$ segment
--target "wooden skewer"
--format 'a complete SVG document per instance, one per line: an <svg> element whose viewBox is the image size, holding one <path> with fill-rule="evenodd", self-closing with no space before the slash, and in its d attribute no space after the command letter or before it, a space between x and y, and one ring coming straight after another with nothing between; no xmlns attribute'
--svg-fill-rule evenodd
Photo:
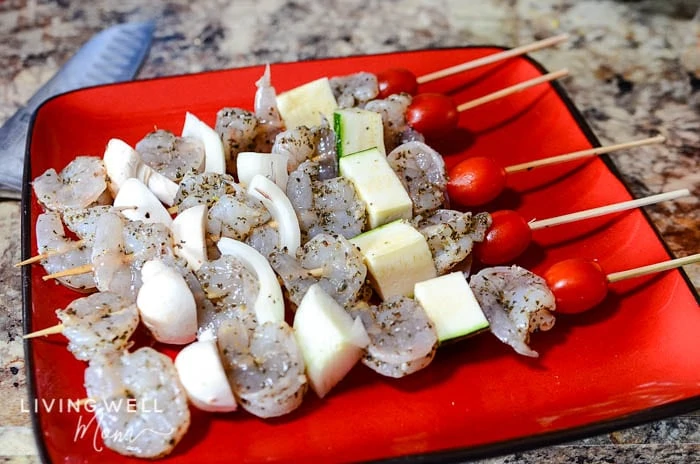
<svg viewBox="0 0 700 464"><path fill-rule="evenodd" d="M80 408L81 408L87 405L91 401L96 402L97 400L90 398L83 398L78 400L74 403Z"/></svg>
<svg viewBox="0 0 700 464"><path fill-rule="evenodd" d="M24 335L22 339L28 339L55 334L61 333L64 329L64 324L60 323L53 326L40 330Z"/></svg>
<svg viewBox="0 0 700 464"><path fill-rule="evenodd" d="M417 83L421 84L436 80L455 74L483 66L548 47L556 45L565 41L569 38L568 34L562 34L552 37L490 55L464 63L437 71L421 76L416 79Z"/></svg>
<svg viewBox="0 0 700 464"><path fill-rule="evenodd" d="M39 254L17 263L13 266L20 267L24 265L31 264L53 256L65 253L72 250L77 249L84 245L84 240L78 240L70 243L70 245L62 248L50 250Z"/></svg>
<svg viewBox="0 0 700 464"><path fill-rule="evenodd" d="M59 323L55 325L44 329L43 329L29 333L23 336L23 339L28 339L55 334L62 333L65 328L64 324ZM127 310L127 308L123 308L116 311L114 311L102 317L111 317L122 313Z"/></svg>
<svg viewBox="0 0 700 464"><path fill-rule="evenodd" d="M693 263L700 262L700 253L659 263L643 266L628 270L607 274L607 280L611 283L625 279L651 274L668 270Z"/></svg>
<svg viewBox="0 0 700 464"><path fill-rule="evenodd" d="M681 189L670 192L653 195L646 197L582 211L542 220L531 221L529 224L530 229L533 230L550 227L557 225L595 217L636 208L664 201L675 199L692 194L688 189Z"/></svg>
<svg viewBox="0 0 700 464"><path fill-rule="evenodd" d="M659 135L654 137L602 147L598 147L594 148L546 158L541 159L509 166L505 168L506 173L525 171L531 170L538 167L562 163L578 159L596 156L620 150L658 143L662 143L666 140L664 136Z"/></svg>
<svg viewBox="0 0 700 464"><path fill-rule="evenodd" d="M43 276L42 279L45 281L61 277L65 277L93 272L95 267L90 263L86 264L67 269L54 273ZM122 256L122 258L124 263L132 262L135 256L132 254Z"/></svg>
<svg viewBox="0 0 700 464"><path fill-rule="evenodd" d="M306 271L310 274L310 275L317 278L323 276L324 268L322 267L317 267L319 268L314 268Z"/></svg>
<svg viewBox="0 0 700 464"><path fill-rule="evenodd" d="M568 69L561 69L514 85L462 104L456 107L458 112L462 112L502 98L534 86L560 78L565 76L569 73Z"/></svg>
<svg viewBox="0 0 700 464"><path fill-rule="evenodd" d="M92 272L93 270L93 264L85 264L77 267L67 269L54 273L43 276L42 279L45 281L61 277L65 277L87 273Z"/></svg>
<svg viewBox="0 0 700 464"><path fill-rule="evenodd" d="M547 219L531 221L528 224L531 230L535 230L595 217L636 208L661 202L671 200L690 195L689 189L681 189L675 191L653 195L642 198L590 209ZM83 265L41 277L44 281L55 278L81 274L91 272L94 267L90 264ZM323 276L323 268L316 268L307 271L313 276L318 277Z"/></svg>

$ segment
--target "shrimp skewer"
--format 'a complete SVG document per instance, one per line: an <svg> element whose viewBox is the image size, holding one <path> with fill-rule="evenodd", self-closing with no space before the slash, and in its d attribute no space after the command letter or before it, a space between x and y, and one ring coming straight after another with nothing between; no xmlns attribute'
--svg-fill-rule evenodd
<svg viewBox="0 0 700 464"><path fill-rule="evenodd" d="M62 254L68 251L84 248L91 248L94 241L96 225L97 219L103 214L107 212L119 212L127 207L122 208L106 205L100 205L82 209L74 208L63 211L62 216L63 222L67 228L76 234L80 240L70 241L66 241L55 248L41 247L45 250L34 256L15 264L16 267L22 266L46 259L50 257Z"/></svg>
<svg viewBox="0 0 700 464"><path fill-rule="evenodd" d="M44 276L44 280L67 276L79 276L82 280L89 281L101 291L112 291L134 301L141 284L140 269L145 261L159 257L173 263L177 261L172 246L172 238L170 232L162 223L144 223L140 221L128 221L117 213L107 212L98 218L95 239L88 262Z"/></svg>
<svg viewBox="0 0 700 464"><path fill-rule="evenodd" d="M556 45L569 39L567 33L555 36L507 50L492 54L460 64L418 76L406 69L400 68L391 68L376 74L361 72L345 76L331 77L330 82L335 96L340 106L346 107L359 105L376 97L384 98L393 94L406 93L412 95L416 93L419 85L490 64Z"/></svg>
<svg viewBox="0 0 700 464"><path fill-rule="evenodd" d="M508 174L532 170L536 168L588 158L621 150L652 144L665 142L665 136L656 136L648 138L557 155L503 167L491 158L480 156L468 157L454 166L448 174L449 181L447 187L447 191L452 201L466 207L480 206L490 202L497 198L505 188Z"/></svg>

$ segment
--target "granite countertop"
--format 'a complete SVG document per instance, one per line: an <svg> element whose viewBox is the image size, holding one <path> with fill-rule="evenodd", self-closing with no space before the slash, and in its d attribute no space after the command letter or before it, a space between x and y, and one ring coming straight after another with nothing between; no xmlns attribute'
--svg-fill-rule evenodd
<svg viewBox="0 0 700 464"><path fill-rule="evenodd" d="M563 32L571 33L572 40L554 50L542 50L532 55L550 69L569 67L572 76L562 83L603 144L632 140L658 132L668 137L667 143L618 154L613 158L636 197L687 187L695 196L646 208L674 255L683 256L698 252L700 221L697 196L700 191L700 20L692 21L699 1L487 0L475 3L462 0L327 0L323 2L275 0L176 0L152 2L98 0L93 2L10 0L0 3L0 122L5 120L93 34L107 26L123 21L157 18L154 46L138 78L169 75L263 63L470 44L492 44L514 46ZM27 398L22 345L20 271L10 265L19 260L20 202L0 201L0 370L0 459L4 462L37 462L29 415L20 411L20 400ZM700 462L700 415L693 413L558 446L488 460L484 463L527 462ZM700 287L700 265L685 268L696 288Z"/></svg>

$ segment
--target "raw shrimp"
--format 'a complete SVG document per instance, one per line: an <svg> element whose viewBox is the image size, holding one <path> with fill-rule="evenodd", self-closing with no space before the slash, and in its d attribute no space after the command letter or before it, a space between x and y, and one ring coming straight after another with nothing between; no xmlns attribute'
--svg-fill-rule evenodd
<svg viewBox="0 0 700 464"><path fill-rule="evenodd" d="M343 177L338 177L326 180L318 180L318 165L311 161L306 161L290 174L286 192L296 212L302 235L302 243L321 233L339 234L347 238L351 238L361 233L365 223L366 215L364 202L359 198L352 183Z"/></svg>
<svg viewBox="0 0 700 464"><path fill-rule="evenodd" d="M316 175L318 180L330 179L337 176L337 159L336 136L324 117L321 125L312 127L302 126L292 128L278 134L271 149L273 153L286 154L288 158L288 171L291 172L297 169L300 164L307 160L315 160L318 171Z"/></svg>
<svg viewBox="0 0 700 464"><path fill-rule="evenodd" d="M39 253L51 253L48 257L43 259L41 263L47 273L52 274L57 272L90 264L91 260L91 248L84 244L79 244L67 237L60 216L57 212L49 211L38 216L35 227L37 243ZM61 284L78 291L92 291L96 285L91 272L76 275L56 278Z"/></svg>
<svg viewBox="0 0 700 464"><path fill-rule="evenodd" d="M97 288L101 291L112 291L131 301L135 301L141 282L140 270L144 262L156 258L161 258L169 264L177 264L178 260L174 253L171 233L164 224L156 223L144 223L140 221L128 221L116 213L105 213L98 219L95 239L92 252L92 261Z"/></svg>
<svg viewBox="0 0 700 464"><path fill-rule="evenodd" d="M283 252L274 252L270 257L270 263L273 268L282 279L289 294L289 298L294 304L298 305L310 286L317 283L342 306L349 306L355 303L360 296L364 296L366 292L361 292L367 273L367 269L363 261L360 251L344 237L327 234L319 234L302 246L297 253L297 259ZM313 268L316 272L310 273Z"/></svg>
<svg viewBox="0 0 700 464"><path fill-rule="evenodd" d="M258 122L255 114L247 110L236 108L224 107L217 112L215 129L221 137L223 142L227 168L227 172L236 173L236 162L237 154L243 151L258 151L255 142Z"/></svg>
<svg viewBox="0 0 700 464"><path fill-rule="evenodd" d="M414 219L416 227L425 237L431 251L438 274L444 274L469 256L475 242L483 241L487 230L491 224L491 218L489 214L484 212L474 215L470 212L462 212L451 210L439 209L426 217L420 216Z"/></svg>
<svg viewBox="0 0 700 464"><path fill-rule="evenodd" d="M444 161L440 154L427 145L421 142L414 141L402 144L390 152L387 159L392 168L396 173L409 194L413 203L413 215L416 216L430 213L446 204L446 193L447 179Z"/></svg>
<svg viewBox="0 0 700 464"><path fill-rule="evenodd" d="M391 377L399 378L417 371L427 366L433 360L438 344L438 337L436 329L419 303L411 298L400 296L393 296L376 306L359 305L349 310L353 317L360 317L370 339L370 343L363 358L363 363L380 374Z"/></svg>
<svg viewBox="0 0 700 464"><path fill-rule="evenodd" d="M408 108L413 98L408 94L397 94L392 95L385 99L372 100L365 105L364 109L378 113L382 116L385 149L388 153L401 144L413 141L424 142L424 137L408 125L405 115Z"/></svg>
<svg viewBox="0 0 700 464"><path fill-rule="evenodd" d="M147 135L136 144L135 148L144 163L174 182L178 182L189 172L200 173L204 166L205 149L203 143L198 139L191 137L180 137L167 130L156 130Z"/></svg>
<svg viewBox="0 0 700 464"><path fill-rule="evenodd" d="M360 106L376 98L379 93L379 89L377 77L373 74L366 72L361 72L348 75L333 77L328 79L337 103L340 108L346 108Z"/></svg>
<svg viewBox="0 0 700 464"><path fill-rule="evenodd" d="M544 279L523 268L515 266L498 266L484 269L470 278L470 285L482 309L489 320L491 332L504 343L508 344L519 354L536 358L539 354L528 346L529 338L531 333L550 330L555 325L555 317L550 311L555 311L555 298Z"/></svg>
<svg viewBox="0 0 700 464"><path fill-rule="evenodd" d="M239 320L247 327L251 329L258 323L255 319L254 307L259 291L259 285L256 278L246 267L231 255L223 255L216 260L205 262L195 273L207 300L212 304L201 307L198 314L199 338L210 338L216 335L218 329L225 320Z"/></svg>
<svg viewBox="0 0 700 464"><path fill-rule="evenodd" d="M263 256L268 257L274 252L280 250L280 235L277 228L273 227L268 224L264 224L253 229L248 237L246 238L245 243L251 246L263 255Z"/></svg>
<svg viewBox="0 0 700 464"><path fill-rule="evenodd" d="M251 413L262 418L274 417L289 413L300 405L308 386L305 374L305 364L291 327L285 322L267 322L258 326L251 332L240 321L230 320L224 322L219 329L217 342L226 373L235 395L242 407Z"/></svg>
<svg viewBox="0 0 700 464"><path fill-rule="evenodd" d="M63 211L62 217L66 227L78 236L82 240L84 244L91 246L94 241L98 219L102 215L108 212L117 212L111 205L100 205L82 209L70 209Z"/></svg>
<svg viewBox="0 0 700 464"><path fill-rule="evenodd" d="M245 189L235 182L232 176L226 174L204 173L205 174L186 175L181 182L175 199L175 203L180 211L184 210L190 207L203 204L209 207L207 215L207 233L215 241L222 237L227 237L239 240L245 239L251 232L255 228L270 221L271 217L268 211L261 202L248 194Z"/></svg>
<svg viewBox="0 0 700 464"><path fill-rule="evenodd" d="M107 447L123 455L145 458L157 458L169 454L188 430L190 423L190 414L187 397L171 359L149 347L143 347L131 353L115 354L94 358L85 372L85 386L89 400L94 406L94 413L101 430L101 436Z"/></svg>
<svg viewBox="0 0 700 464"><path fill-rule="evenodd" d="M85 208L97 204L106 204L110 202L111 197L107 189L106 171L101 158L93 156L79 156L72 160L59 174L52 167L32 181L33 188L38 200L47 210L60 211L71 208Z"/></svg>
<svg viewBox="0 0 700 464"><path fill-rule="evenodd" d="M262 202L248 194L244 188L236 184L229 193L220 197L209 209L207 217L207 231L210 237L216 241L222 237L228 237L237 240L243 240L251 233L253 229L270 221L271 217L269 212Z"/></svg>
<svg viewBox="0 0 700 464"><path fill-rule="evenodd" d="M114 293L106 292L98 292L88 296L74 300L64 309L55 311L63 326L62 334L69 340L68 349L79 360L88 361L99 355L119 352L126 349L130 338L138 326L139 316L138 310L135 304Z"/></svg>
<svg viewBox="0 0 700 464"><path fill-rule="evenodd" d="M189 174L185 175L179 185L174 204L178 206L178 211L183 211L191 207L203 204L210 207L221 197L234 191L236 184L235 180L232 175L213 173L209 172L200 174Z"/></svg>

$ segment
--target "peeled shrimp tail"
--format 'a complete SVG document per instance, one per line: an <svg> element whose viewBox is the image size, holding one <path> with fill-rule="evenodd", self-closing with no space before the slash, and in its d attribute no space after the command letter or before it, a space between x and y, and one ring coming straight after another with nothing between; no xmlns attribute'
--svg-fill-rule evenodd
<svg viewBox="0 0 700 464"><path fill-rule="evenodd" d="M271 85L271 79L270 66L267 64L264 74L256 83L257 90L255 96L254 110L258 121L256 129L255 143L256 147L255 151L265 153L269 153L275 141L276 136L284 129L284 123L277 106L277 101L275 88Z"/></svg>
<svg viewBox="0 0 700 464"><path fill-rule="evenodd" d="M279 129L284 128L284 123L278 109L277 104L276 91L271 82L271 73L269 64L266 65L264 73L256 83L257 90L255 96L254 109L259 123Z"/></svg>

